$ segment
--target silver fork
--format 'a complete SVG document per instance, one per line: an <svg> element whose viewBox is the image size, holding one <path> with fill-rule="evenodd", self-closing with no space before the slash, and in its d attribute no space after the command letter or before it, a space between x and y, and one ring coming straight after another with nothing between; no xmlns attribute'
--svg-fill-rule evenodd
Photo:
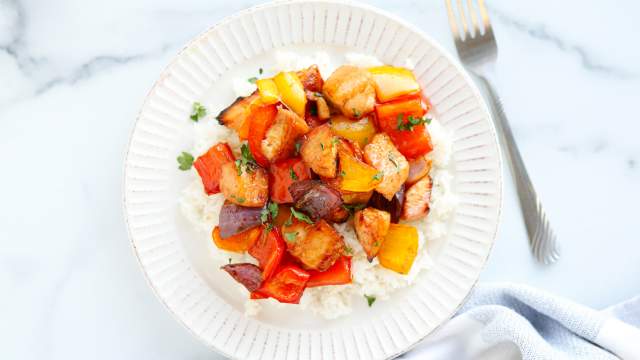
<svg viewBox="0 0 640 360"><path fill-rule="evenodd" d="M497 132L501 135L504 147L506 147L520 202L528 234L531 251L537 260L546 264L555 262L560 258L555 236L551 228L540 201L535 191L517 146L502 106L501 101L494 88L486 77L487 72L494 66L497 55L497 45L489 19L487 10L483 0L478 0L477 10L472 0L466 0L467 8L463 8L463 0L457 0L457 11L462 29L461 33L458 28L458 23L452 0L445 0L447 8L450 25L458 54L463 64L483 85L493 103L494 112L497 119L495 123ZM466 21L468 16L472 22Z"/></svg>

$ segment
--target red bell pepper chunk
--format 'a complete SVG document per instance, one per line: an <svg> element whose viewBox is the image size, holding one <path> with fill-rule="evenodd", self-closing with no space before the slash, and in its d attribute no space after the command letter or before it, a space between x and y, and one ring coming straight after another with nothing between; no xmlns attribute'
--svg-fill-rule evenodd
<svg viewBox="0 0 640 360"><path fill-rule="evenodd" d="M425 125L422 124L411 127L411 130L405 129L399 129L398 122L401 117L401 124L407 124L409 116L416 118L422 118L426 113L428 109L428 105L422 100L421 95L415 95L376 105L375 109L380 128L389 135L400 152L405 156L411 159L425 154L429 152L433 149L430 136Z"/></svg>
<svg viewBox="0 0 640 360"><path fill-rule="evenodd" d="M249 117L250 125L248 137L249 148L254 158L258 164L265 168L269 166L269 162L262 152L261 147L262 141L265 137L266 132L273 123L277 114L277 109L276 104L267 105L262 104L258 105L253 105L250 112Z"/></svg>
<svg viewBox="0 0 640 360"><path fill-rule="evenodd" d="M278 229L275 227L268 231L264 230L260 237L255 241L248 251L251 256L258 260L259 265L263 272L263 279L269 279L280 263L285 252L286 245Z"/></svg>
<svg viewBox="0 0 640 360"><path fill-rule="evenodd" d="M270 169L270 194L271 200L279 204L294 202L288 188L295 181L311 179L311 173L309 169L300 158L290 158L271 164Z"/></svg>
<svg viewBox="0 0 640 360"><path fill-rule="evenodd" d="M268 298L267 296L260 293L257 290L250 293L250 299L255 300L264 299Z"/></svg>
<svg viewBox="0 0 640 360"><path fill-rule="evenodd" d="M309 273L295 265L289 264L280 267L274 275L270 279L263 283L261 287L257 291L259 294L273 298L282 303L287 303L298 304L300 299L302 296L307 283L310 277Z"/></svg>
<svg viewBox="0 0 640 360"><path fill-rule="evenodd" d="M205 192L209 195L221 192L219 186L221 167L224 163L236 161L228 144L224 143L218 143L210 148L206 153L198 157L193 165L200 176L204 186Z"/></svg>
<svg viewBox="0 0 640 360"><path fill-rule="evenodd" d="M336 261L330 268L322 272L313 270L309 271L310 277L306 287L313 287L331 285L337 285L348 284L352 282L351 273L351 257L344 256L336 260Z"/></svg>

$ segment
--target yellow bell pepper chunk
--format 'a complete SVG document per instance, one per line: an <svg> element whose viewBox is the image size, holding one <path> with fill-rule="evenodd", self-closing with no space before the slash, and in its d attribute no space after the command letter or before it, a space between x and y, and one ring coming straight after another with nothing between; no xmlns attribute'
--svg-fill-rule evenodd
<svg viewBox="0 0 640 360"><path fill-rule="evenodd" d="M331 117L330 126L334 133L342 137L358 143L362 149L373 137L377 131L374 123L370 117L364 117L356 121L350 119L344 116L340 115Z"/></svg>
<svg viewBox="0 0 640 360"><path fill-rule="evenodd" d="M340 182L340 189L343 190L355 192L367 192L372 190L383 180L383 173L378 171L377 169L359 160L350 154L344 151L339 151L339 171L338 175L341 179Z"/></svg>
<svg viewBox="0 0 640 360"><path fill-rule="evenodd" d="M386 102L402 96L418 92L420 91L420 87L413 73L405 68L385 65L383 66L373 67L368 69L372 76L377 97L380 102Z"/></svg>
<svg viewBox="0 0 640 360"><path fill-rule="evenodd" d="M260 100L265 104L272 104L276 103L280 101L280 95L277 88L276 84L273 79L268 78L266 79L260 79L256 81L256 83L260 96Z"/></svg>
<svg viewBox="0 0 640 360"><path fill-rule="evenodd" d="M401 224L395 224L391 223L377 256L379 260L380 265L386 268L402 274L408 274L416 257L418 248L418 232L416 228L412 226Z"/></svg>
<svg viewBox="0 0 640 360"><path fill-rule="evenodd" d="M307 101L304 88L302 83L295 72L279 72L273 79L277 87L282 102L303 119L305 115L305 109Z"/></svg>

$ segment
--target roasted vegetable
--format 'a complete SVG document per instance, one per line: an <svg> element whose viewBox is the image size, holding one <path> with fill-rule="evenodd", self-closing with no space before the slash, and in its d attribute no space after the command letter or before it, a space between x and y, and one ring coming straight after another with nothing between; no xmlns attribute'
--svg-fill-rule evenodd
<svg viewBox="0 0 640 360"><path fill-rule="evenodd" d="M212 238L215 244L220 249L235 252L243 252L248 250L253 245L260 235L262 231L262 227L260 226L255 227L229 237L223 239L220 235L220 229L217 225L212 232Z"/></svg>
<svg viewBox="0 0 640 360"><path fill-rule="evenodd" d="M380 102L386 102L402 96L416 93L420 91L419 85L415 78L414 74L409 70L404 68L385 65L370 68L368 69L372 76L377 97Z"/></svg>
<svg viewBox="0 0 640 360"><path fill-rule="evenodd" d="M264 230L258 238L248 250L249 254L257 260L262 271L263 279L268 279L271 277L283 258L286 246L278 228L275 227L269 230Z"/></svg>
<svg viewBox="0 0 640 360"><path fill-rule="evenodd" d="M339 176L332 179L323 178L322 181L329 186L339 192L342 198L344 204L366 204L372 196L373 191L363 192L355 192L344 190L340 188L341 184L341 177Z"/></svg>
<svg viewBox="0 0 640 360"><path fill-rule="evenodd" d="M351 257L344 256L336 260L337 261L329 268L322 272L311 270L309 271L310 277L307 283L307 288L320 286L348 284L352 282L351 275Z"/></svg>
<svg viewBox="0 0 640 360"><path fill-rule="evenodd" d="M261 271L259 267L253 264L249 263L238 263L236 264L229 264L221 267L221 269L225 271L231 275L234 279L245 287L248 291L252 292L260 288L262 281L262 275Z"/></svg>
<svg viewBox="0 0 640 360"><path fill-rule="evenodd" d="M377 130L371 117L364 117L358 120L353 120L341 115L337 115L332 117L329 123L334 133L346 139L357 142L362 149L371 140L376 133Z"/></svg>
<svg viewBox="0 0 640 360"><path fill-rule="evenodd" d="M295 142L298 137L308 132L309 128L304 120L291 111L282 107L277 107L277 114L273 123L267 130L261 143L261 151L265 158L271 162L290 157L295 152Z"/></svg>
<svg viewBox="0 0 640 360"><path fill-rule="evenodd" d="M239 97L228 107L219 114L216 118L221 125L224 125L236 131L241 140L246 140L248 136L250 124L248 117L252 106L260 97L257 91L247 97Z"/></svg>
<svg viewBox="0 0 640 360"><path fill-rule="evenodd" d="M287 303L298 304L303 293L310 276L308 272L294 265L289 264L281 267L277 270L273 277L264 282L262 286L256 292L262 295L273 298L282 303Z"/></svg>
<svg viewBox="0 0 640 360"><path fill-rule="evenodd" d="M342 200L339 192L321 181L317 180L305 180L295 182L289 186L289 191L293 199L295 208L303 211L308 214L310 218L314 220L323 219L334 221L336 214L341 214L342 204Z"/></svg>
<svg viewBox="0 0 640 360"><path fill-rule="evenodd" d="M300 158L291 158L279 161L270 165L270 192L271 200L280 204L293 202L293 199L289 191L289 186L295 182L305 180L311 179L311 173L309 169Z"/></svg>
<svg viewBox="0 0 640 360"><path fill-rule="evenodd" d="M384 174L375 168L357 159L352 155L345 151L339 151L339 175L341 179L340 185L340 189L355 192L367 192L375 189L377 185L381 183L383 179Z"/></svg>
<svg viewBox="0 0 640 360"><path fill-rule="evenodd" d="M258 79L256 83L260 97L261 102L264 104L274 104L280 101L280 95L277 87L273 79Z"/></svg>
<svg viewBox="0 0 640 360"><path fill-rule="evenodd" d="M210 148L206 153L198 157L193 166L197 171L202 181L205 192L209 195L221 192L220 191L220 178L221 166L226 163L231 162L235 160L230 147L225 143L218 143Z"/></svg>
<svg viewBox="0 0 640 360"><path fill-rule="evenodd" d="M400 224L390 224L387 234L378 253L378 258L380 265L386 268L402 274L408 274L416 257L418 248L418 232L416 228L412 226Z"/></svg>
<svg viewBox="0 0 640 360"><path fill-rule="evenodd" d="M261 224L260 216L262 211L262 208L254 208L237 205L226 200L220 211L218 226L220 229L220 236L224 239L259 225Z"/></svg>
<svg viewBox="0 0 640 360"><path fill-rule="evenodd" d="M323 97L318 97L316 101L318 118L323 121L329 119L331 115L329 106L328 105L326 101Z"/></svg>
<svg viewBox="0 0 640 360"><path fill-rule="evenodd" d="M323 220L319 220L313 225L305 225L304 230L296 230L297 234L294 232L293 241L287 241L287 249L291 255L295 258L307 269L311 269L320 271L324 271L331 267L338 258L343 255L344 249L344 242L342 237L333 227ZM291 226L285 231L285 237L291 230Z"/></svg>
<svg viewBox="0 0 640 360"><path fill-rule="evenodd" d="M266 135L267 131L275 121L278 111L276 105L272 104L273 105L260 105L252 106L249 116L250 126L248 133L248 141L250 150L256 162L263 167L268 167L269 161L262 151L262 142Z"/></svg>
<svg viewBox="0 0 640 360"><path fill-rule="evenodd" d="M295 72L279 72L273 79L277 87L282 102L299 116L303 118L305 114L305 109L307 101L304 88L302 83Z"/></svg>
<svg viewBox="0 0 640 360"><path fill-rule="evenodd" d="M221 166L220 185L221 192L224 194L225 199L235 204L248 207L260 207L264 206L269 196L268 179L268 174L264 169L256 166L252 168L247 167L241 170L242 174L239 174L238 166L234 163L226 163Z"/></svg>
<svg viewBox="0 0 640 360"><path fill-rule="evenodd" d="M369 207L359 211L354 214L354 227L359 242L367 255L367 259L371 262L378 252L384 241L390 225L390 215L388 212Z"/></svg>
<svg viewBox="0 0 640 360"><path fill-rule="evenodd" d="M406 185L411 185L415 183L421 179L429 173L431 169L431 160L423 156L419 157L410 161L409 162L409 173L407 178L405 182Z"/></svg>
<svg viewBox="0 0 640 360"><path fill-rule="evenodd" d="M325 82L323 88L324 97L337 108L346 116L353 118L359 118L369 113L373 110L375 103L375 91L371 74L365 69L349 65L344 65L336 69L330 77Z"/></svg>
<svg viewBox="0 0 640 360"><path fill-rule="evenodd" d="M391 217L391 222L396 223L399 221L402 213L404 201L405 186L403 185L394 196L391 200L387 200L384 196L376 192L370 198L368 206L372 207L389 212Z"/></svg>
<svg viewBox="0 0 640 360"><path fill-rule="evenodd" d="M426 105L419 94L411 97L403 98L386 103L376 105L376 111L379 127L389 135L397 148L403 155L410 159L416 158L429 152L433 149L430 136L426 127L423 123L422 117L426 114L427 110Z"/></svg>
<svg viewBox="0 0 640 360"><path fill-rule="evenodd" d="M413 220L418 219L427 215L429 208L429 203L431 195L432 182L430 176L425 176L417 182L412 185L406 190L401 219L406 220Z"/></svg>
<svg viewBox="0 0 640 360"><path fill-rule="evenodd" d="M397 150L390 138L387 134L382 133L375 135L369 144L364 149L364 157L366 162L374 167L384 175L382 180L374 189L390 201L404 183L409 173L409 164L405 157Z"/></svg>
<svg viewBox="0 0 640 360"><path fill-rule="evenodd" d="M301 70L296 73L302 84L305 90L311 92L321 92L323 87L324 83L318 68L317 65L312 65L306 69Z"/></svg>
<svg viewBox="0 0 640 360"><path fill-rule="evenodd" d="M306 139L301 146L300 153L303 160L315 173L321 176L332 178L336 176L336 165L337 149L336 138L329 126L325 124L312 129L307 135Z"/></svg>

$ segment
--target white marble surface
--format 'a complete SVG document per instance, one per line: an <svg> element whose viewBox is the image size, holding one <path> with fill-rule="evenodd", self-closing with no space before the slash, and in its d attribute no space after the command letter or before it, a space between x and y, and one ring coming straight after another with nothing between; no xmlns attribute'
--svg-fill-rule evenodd
<svg viewBox="0 0 640 360"><path fill-rule="evenodd" d="M173 320L149 290L129 248L121 210L121 169L126 140L142 99L169 59L191 38L223 17L258 1L166 0L60 1L0 0L0 163L3 169L0 184L0 275L1 301L0 352L5 359L210 359L219 357L192 337ZM563 248L562 261L548 268L536 265L529 254L514 190L508 170L502 223L497 243L481 280L516 281L544 288L597 308L629 298L640 291L640 240L637 229L640 199L640 51L639 3L634 1L520 1L494 0L489 2L500 49L497 83L526 161ZM421 27L453 52L443 1L372 1Z"/></svg>

